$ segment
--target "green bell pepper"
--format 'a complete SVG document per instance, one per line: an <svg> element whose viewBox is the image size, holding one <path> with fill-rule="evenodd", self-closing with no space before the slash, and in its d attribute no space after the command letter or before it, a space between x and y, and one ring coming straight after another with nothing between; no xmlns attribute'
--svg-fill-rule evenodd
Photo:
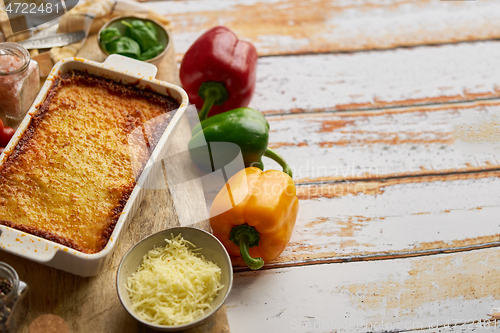
<svg viewBox="0 0 500 333"><path fill-rule="evenodd" d="M188 145L191 158L203 171L211 172L223 167L232 161L235 156L223 149L212 149L210 143L223 142L233 143L239 146L244 161L245 167L256 167L263 169L262 155L268 157L277 162L290 177L292 177L292 171L288 165L279 154L267 147L269 135L269 124L262 113L254 109L244 107L218 114L202 121L192 130L192 137ZM204 145L206 140L209 148L210 159L205 155L200 153L196 148Z"/></svg>

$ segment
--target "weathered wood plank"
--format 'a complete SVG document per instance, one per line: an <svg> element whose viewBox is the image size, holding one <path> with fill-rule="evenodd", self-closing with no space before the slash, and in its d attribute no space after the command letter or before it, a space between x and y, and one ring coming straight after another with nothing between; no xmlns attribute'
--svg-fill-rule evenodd
<svg viewBox="0 0 500 333"><path fill-rule="evenodd" d="M292 239L282 255L274 261L266 264L267 268L276 267L346 261L381 259L419 255L449 251L461 251L480 247L499 246L500 242L498 216L500 212L500 172L489 172L427 177L413 177L389 180L384 182L378 181L299 186L298 193L300 208ZM239 260L235 260L237 271L246 268Z"/></svg>
<svg viewBox="0 0 500 333"><path fill-rule="evenodd" d="M356 262L318 265L236 273L232 292L227 300L228 318L232 330L240 333L253 332L387 332L416 330L461 323L469 323L493 318L500 304L500 296L497 291L500 277L500 252L496 248L460 253L372 262ZM500 329L500 322L491 321L489 325L496 325L495 333ZM440 332L432 329L424 332Z"/></svg>
<svg viewBox="0 0 500 333"><path fill-rule="evenodd" d="M348 54L321 54L297 56L280 56L259 58L258 65L256 90L250 106L267 114L275 114L376 108L435 103L491 98L500 96L500 68L496 65L500 55L500 41L483 42L392 50L363 52Z"/></svg>
<svg viewBox="0 0 500 333"><path fill-rule="evenodd" d="M491 170L500 168L500 117L500 100L471 103L373 111L305 114L268 117L271 128L270 146L278 151L293 168L295 181L301 183L409 176ZM266 159L265 164L267 168L279 168L277 164Z"/></svg>
<svg viewBox="0 0 500 333"><path fill-rule="evenodd" d="M362 0L355 1L345 0L319 0L311 1L289 0L269 0L264 2L256 0L208 0L190 1L149 2L145 5L172 20L176 48L180 54L184 53L194 40L204 31L215 25L226 25L242 37L254 43L261 55L318 53L392 48L397 47L500 38L500 2L493 0L470 1L464 2L450 1Z"/></svg>
<svg viewBox="0 0 500 333"><path fill-rule="evenodd" d="M467 333L471 332L478 333L494 333L500 331L500 323L494 320L483 320L481 321L472 322L461 324L454 325L450 320L450 324L446 324L439 327L435 328L420 330L404 331L407 333Z"/></svg>

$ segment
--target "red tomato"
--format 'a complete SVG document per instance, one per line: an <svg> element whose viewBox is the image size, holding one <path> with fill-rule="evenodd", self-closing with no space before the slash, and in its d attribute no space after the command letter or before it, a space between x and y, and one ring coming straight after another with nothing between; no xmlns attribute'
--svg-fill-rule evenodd
<svg viewBox="0 0 500 333"><path fill-rule="evenodd" d="M6 147L9 142L13 136L15 132L16 131L12 128L4 125L2 133L1 131L0 134L0 146L5 147Z"/></svg>
<svg viewBox="0 0 500 333"><path fill-rule="evenodd" d="M4 124L3 123L0 118L0 133L3 133Z"/></svg>

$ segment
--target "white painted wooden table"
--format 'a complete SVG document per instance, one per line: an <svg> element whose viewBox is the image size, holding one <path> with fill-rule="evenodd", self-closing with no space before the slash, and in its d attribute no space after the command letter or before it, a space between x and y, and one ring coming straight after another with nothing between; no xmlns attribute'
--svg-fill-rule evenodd
<svg viewBox="0 0 500 333"><path fill-rule="evenodd" d="M226 25L244 39L254 43L260 53L256 93L250 105L266 114L271 126L270 143L293 167L300 200L299 216L291 242L282 256L259 271L251 272L237 266L233 290L226 304L231 331L236 333L273 332L500 332L500 248L500 40L500 1L378 0L184 0L149 2L144 4L171 19L178 60L200 34L215 25ZM277 167L268 161L267 168Z"/></svg>

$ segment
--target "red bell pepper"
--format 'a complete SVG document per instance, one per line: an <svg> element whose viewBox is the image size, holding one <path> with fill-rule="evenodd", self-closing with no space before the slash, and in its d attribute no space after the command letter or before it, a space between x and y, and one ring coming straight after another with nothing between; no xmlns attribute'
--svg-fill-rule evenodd
<svg viewBox="0 0 500 333"><path fill-rule="evenodd" d="M200 109L199 115L201 120L208 118L208 113L212 116L223 112L248 105L254 92L256 78L257 52L254 46L250 43L239 40L235 34L227 28L222 26L218 26L209 30L196 40L183 57L180 68L180 79L183 87L188 94L190 101Z"/></svg>

